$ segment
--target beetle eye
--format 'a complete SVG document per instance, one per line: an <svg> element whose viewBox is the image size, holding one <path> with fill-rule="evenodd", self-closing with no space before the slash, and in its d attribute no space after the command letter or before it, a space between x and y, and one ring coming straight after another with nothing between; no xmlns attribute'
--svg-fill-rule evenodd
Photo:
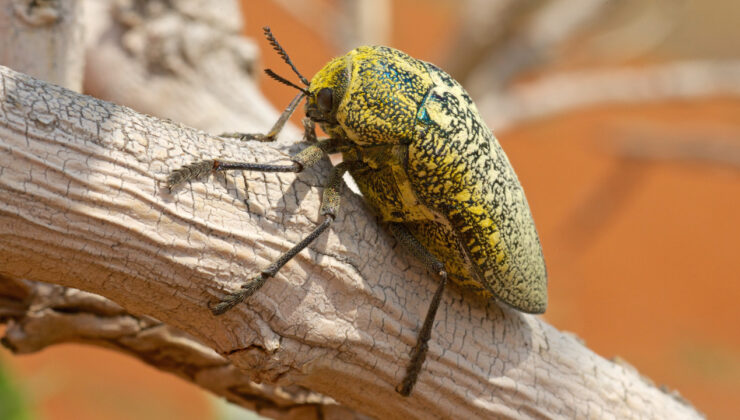
<svg viewBox="0 0 740 420"><path fill-rule="evenodd" d="M322 88L317 94L316 99L319 110L325 113L330 113L332 109L333 95L332 89L328 88Z"/></svg>

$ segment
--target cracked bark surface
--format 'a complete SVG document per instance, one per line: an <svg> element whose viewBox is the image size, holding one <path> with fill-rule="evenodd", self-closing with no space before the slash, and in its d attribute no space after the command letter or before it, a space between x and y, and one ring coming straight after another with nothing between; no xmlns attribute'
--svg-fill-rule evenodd
<svg viewBox="0 0 740 420"><path fill-rule="evenodd" d="M331 399L298 386L278 387L252 382L227 359L186 333L150 317L130 314L120 306L101 296L71 288L44 283L0 277L0 318L9 322L1 343L16 354L32 353L57 344L71 342L100 346L128 354L160 370L170 372L234 403L253 410L264 416L281 419L306 418L366 418L339 405Z"/></svg>
<svg viewBox="0 0 740 420"><path fill-rule="evenodd" d="M236 2L220 1L220 7L186 0L168 4L117 2L86 2L67 0L61 2L6 10L0 18L12 23L0 28L11 42L0 47L2 62L44 80L50 80L79 91L82 77L82 56L86 57L85 70L86 90L120 103L126 103L162 117L188 122L200 128L218 132L234 127L268 127L278 115L257 91L253 73L257 56L253 43L240 35L241 21ZM125 352L157 368L171 372L235 403L272 418L364 418L360 414L338 405L329 398L299 387L276 387L250 382L246 376L237 374L231 365L194 375L193 371L202 370L203 349L209 349L196 341L190 343L185 333L162 323L162 334L133 334L131 322L140 319L135 315L100 317L101 302L111 302L103 297L57 286L52 293L43 293L43 283L24 281L17 282L5 277L6 282L0 282L0 318L8 323L5 344L22 352L31 352L62 341L83 342ZM47 56L49 46L64 45L63 53L64 60ZM55 18L42 24L28 24L27 13ZM178 349L164 357L153 357L153 348ZM186 105L193 103L207 107L208 112ZM292 127L286 127L286 137L298 132ZM168 70L168 78L161 73L151 73L153 69ZM87 46L78 39L83 31L87 36ZM73 78L59 79L60 70ZM42 314L28 307L31 298L33 308L41 308ZM84 22L79 21L82 9L85 16Z"/></svg>
<svg viewBox="0 0 740 420"><path fill-rule="evenodd" d="M444 295L423 372L411 398L403 398L392 390L403 374L410 349L435 286L435 279L400 249L363 206L360 198L346 191L337 223L250 299L221 317L212 316L205 305L231 290L304 236L317 222L321 186L330 168L328 160L303 174L235 173L195 182L169 193L163 183L169 169L197 159L216 157L249 161L279 161L288 151L268 145L225 140L41 82L6 68L0 68L0 255L0 273L12 279L22 278L76 288L110 298L131 314L151 317L194 338L251 381L300 386L330 397L349 408L380 418L424 417L491 418L597 417L602 418L700 418L700 414L684 401L652 385L631 368L598 357L570 335L559 332L538 318L482 301L453 286Z"/></svg>

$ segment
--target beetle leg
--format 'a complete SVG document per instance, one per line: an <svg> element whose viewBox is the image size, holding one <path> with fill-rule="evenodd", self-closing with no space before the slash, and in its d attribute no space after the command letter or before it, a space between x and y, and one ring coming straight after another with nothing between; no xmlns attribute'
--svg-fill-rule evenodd
<svg viewBox="0 0 740 420"><path fill-rule="evenodd" d="M239 290L229 295L213 306L208 305L215 315L222 314L247 298L263 286L267 279L274 276L280 269L284 265L316 239L320 234L324 232L335 219L340 203L342 183L342 177L346 171L360 165L360 162L341 162L334 167L323 193L320 215L324 216L324 221L302 240L254 277L243 284Z"/></svg>
<svg viewBox="0 0 740 420"><path fill-rule="evenodd" d="M429 306L423 325L418 335L416 344L411 352L411 358L407 368L406 374L401 384L396 387L396 391L405 396L409 396L415 384L426 357L433 324L448 277L444 265L421 244L408 230L402 223L391 223L390 227L394 236L407 251L423 262L427 269L440 275L441 280Z"/></svg>
<svg viewBox="0 0 740 420"><path fill-rule="evenodd" d="M190 180L199 178L212 172L232 170L248 170L264 172L300 172L304 169L313 165L319 161L326 153L331 153L337 148L337 141L331 138L319 141L303 150L290 158L294 162L285 165L243 162L230 162L218 160L206 160L198 161L182 167L170 173L167 179L167 185L170 190L177 185Z"/></svg>
<svg viewBox="0 0 740 420"><path fill-rule="evenodd" d="M281 267L312 242L325 230L326 230L334 219L334 215L326 215L325 220L310 233L310 234L271 264L257 275L245 282L238 291L230 294L214 305L208 305L214 315L221 315L253 294L262 287L268 278L272 277L278 272Z"/></svg>
<svg viewBox="0 0 740 420"><path fill-rule="evenodd" d="M318 141L316 133L315 125L314 121L307 117L303 119L304 133L304 139L308 142L314 143Z"/></svg>
<svg viewBox="0 0 740 420"><path fill-rule="evenodd" d="M180 183L199 178L212 172L231 170L249 170L265 172L300 172L303 168L301 164L295 161L288 165L263 164L259 163L235 162L226 162L218 160L202 160L189 164L171 172L168 177L166 182L169 189L171 190Z"/></svg>
<svg viewBox="0 0 740 420"><path fill-rule="evenodd" d="M219 134L219 137L232 138L236 138L242 140L255 140L263 142L270 142L275 140L282 129L299 104L304 95L305 94L301 92L291 101L267 134L255 133L244 133L236 132Z"/></svg>

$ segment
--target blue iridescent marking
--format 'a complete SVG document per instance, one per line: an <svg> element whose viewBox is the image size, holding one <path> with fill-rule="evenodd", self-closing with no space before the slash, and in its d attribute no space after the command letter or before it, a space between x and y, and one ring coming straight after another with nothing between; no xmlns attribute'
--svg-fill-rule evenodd
<svg viewBox="0 0 740 420"><path fill-rule="evenodd" d="M391 64L387 63L382 63L384 69L380 75L378 79L388 79L392 80L396 82L401 82L409 86L413 86L415 79L414 75L405 74L398 71L396 67ZM372 72L371 68L367 70Z"/></svg>
<svg viewBox="0 0 740 420"><path fill-rule="evenodd" d="M427 93L422 100L417 113L416 118L418 121L424 124L432 124L433 122L430 117L426 109L426 103L431 93L431 89Z"/></svg>

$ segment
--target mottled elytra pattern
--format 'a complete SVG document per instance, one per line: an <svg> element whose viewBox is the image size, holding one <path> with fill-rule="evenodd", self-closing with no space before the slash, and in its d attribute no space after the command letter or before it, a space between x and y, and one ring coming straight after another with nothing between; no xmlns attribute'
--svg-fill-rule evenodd
<svg viewBox="0 0 740 420"><path fill-rule="evenodd" d="M360 161L364 164L350 171L367 201L384 221L404 223L417 240L445 265L452 279L489 297L494 297L519 310L532 313L544 313L547 300L546 270L539 240L524 193L506 156L491 131L482 120L471 98L456 81L437 67L387 47L360 47L332 61L313 78L308 91L313 95L325 87L334 88L341 101L333 116L337 122L325 123L321 126L334 137L347 139L343 154L346 161ZM341 87L332 84L341 79Z"/></svg>
<svg viewBox="0 0 740 420"><path fill-rule="evenodd" d="M448 238L442 242L451 245L454 237L462 248L468 263L465 272L455 272L458 281L491 293L514 308L531 313L544 313L547 300L545 265L539 240L525 196L511 165L491 131L482 121L475 106L460 85L445 73L429 64L429 73L435 83L421 108L428 121L416 126L417 136L409 148L408 175L420 199L445 215L451 226L417 227L417 235L427 247L439 247L438 241L428 241L430 230L442 231L436 234ZM443 256L452 256L460 248L448 245Z"/></svg>

